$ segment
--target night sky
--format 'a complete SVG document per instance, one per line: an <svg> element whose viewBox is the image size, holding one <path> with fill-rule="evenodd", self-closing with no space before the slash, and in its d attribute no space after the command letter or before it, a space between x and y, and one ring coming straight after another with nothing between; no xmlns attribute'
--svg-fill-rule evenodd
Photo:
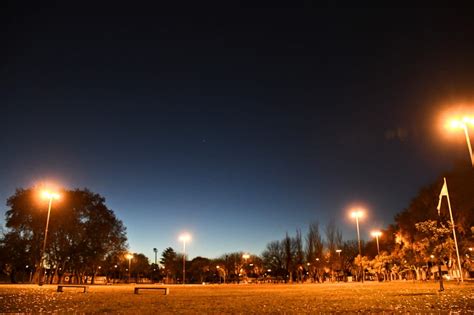
<svg viewBox="0 0 474 315"><path fill-rule="evenodd" d="M104 196L108 205L126 225L131 250L153 257L154 246L161 252L169 245L181 251L178 235L187 230L194 238L187 247L189 255L213 257L239 250L260 254L267 242L291 235L300 227L304 234L310 221L319 220L323 225L333 216L347 239L355 239L355 226L347 215L352 204L363 204L369 212L361 224L362 237L367 238L371 229L393 223L393 216L404 208L419 189L458 162L470 164L462 132L442 136L440 116L445 109L474 101L474 12L470 9L353 9L311 7L310 1L299 7L265 8L231 0L216 6L192 6L180 1L176 7L143 7L130 1L127 6L74 3L62 4L13 1L1 3L0 122L0 200L4 201L18 188L51 182L68 188L88 188Z"/></svg>

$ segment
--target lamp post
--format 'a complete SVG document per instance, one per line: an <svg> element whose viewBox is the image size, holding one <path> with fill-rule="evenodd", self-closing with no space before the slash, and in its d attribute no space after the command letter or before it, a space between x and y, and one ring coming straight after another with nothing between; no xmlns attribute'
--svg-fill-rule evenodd
<svg viewBox="0 0 474 315"><path fill-rule="evenodd" d="M128 267L128 283L130 283L131 273L131 261L134 256L132 255L134 254L128 253L125 257L127 258L129 262Z"/></svg>
<svg viewBox="0 0 474 315"><path fill-rule="evenodd" d="M364 282L364 271L362 265L361 245L360 235L359 224L359 218L361 218L364 214L364 212L363 211L359 209L360 210L355 210L351 212L351 217L355 218L356 220L357 233L358 241L358 247L360 259L360 271L362 275L362 280L360 281Z"/></svg>
<svg viewBox="0 0 474 315"><path fill-rule="evenodd" d="M189 241L190 239L190 235L188 234L182 234L181 236L180 234L179 240L183 242L183 286L185 283L185 271L186 253L186 241Z"/></svg>
<svg viewBox="0 0 474 315"><path fill-rule="evenodd" d="M474 167L474 157L469 136L468 123L473 124L474 124L474 118L467 117L463 117L462 120L456 120L454 119L450 121L449 126L453 129L462 128L464 131L469 152L472 166Z"/></svg>
<svg viewBox="0 0 474 315"><path fill-rule="evenodd" d="M245 267L244 269L246 278L248 279L247 270L247 261L250 257L250 255L248 254L243 254L242 258L244 259L245 263L244 262Z"/></svg>
<svg viewBox="0 0 474 315"><path fill-rule="evenodd" d="M155 261L154 265L155 264L153 272L153 283L155 282L156 274L156 269L158 268L157 261L157 252L158 252L157 248L153 248L153 249L155 256Z"/></svg>
<svg viewBox="0 0 474 315"><path fill-rule="evenodd" d="M380 255L379 242L379 238L382 234L381 231L373 231L372 230L371 235L376 238L377 249L378 255Z"/></svg>
<svg viewBox="0 0 474 315"><path fill-rule="evenodd" d="M341 256L341 254L342 250L340 249L336 249L336 254L337 252L339 256L339 260L340 266L341 271L343 271ZM338 278L339 280L339 277Z"/></svg>
<svg viewBox="0 0 474 315"><path fill-rule="evenodd" d="M39 286L43 285L43 274L44 258L47 240L48 231L49 225L50 214L52 206L52 203L53 199L58 200L61 196L57 193L47 191L43 191L42 193L42 197L49 200L48 210L46 223L44 240L42 250L40 255L39 280Z"/></svg>

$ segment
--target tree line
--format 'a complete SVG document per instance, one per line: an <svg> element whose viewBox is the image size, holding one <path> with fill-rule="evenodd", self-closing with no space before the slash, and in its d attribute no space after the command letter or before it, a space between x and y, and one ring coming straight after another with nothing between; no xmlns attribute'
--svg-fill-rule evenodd
<svg viewBox="0 0 474 315"><path fill-rule="evenodd" d="M162 281L168 283L182 283L183 260L186 268L186 283L223 283L247 281L280 282L314 282L359 280L363 277L376 280L415 279L421 280L436 276L436 266L440 264L442 272L452 277L459 277L451 224L444 202L439 215L436 209L443 176L447 178L460 252L463 275L473 271L474 225L474 170L458 167L436 179L433 183L422 188L409 205L395 216L394 223L383 230L380 239L380 254L373 239L362 243L362 256L359 256L357 239L344 240L335 220L331 220L324 225L316 221L309 224L305 236L298 228L292 236L288 232L282 239L270 241L260 255L248 254L242 251L227 253L213 259L200 257L189 260L170 247L163 250L159 263L151 263L144 254L136 253L128 260L125 255L128 247L125 226L105 204L105 198L86 189L66 190L61 191L62 201L54 204L55 211L51 219L45 258L45 274L48 282L93 282L99 276L107 282L148 281ZM36 189L19 189L7 201L6 230L0 239L0 274L12 282L37 282L40 270L39 266L46 214L44 203L39 203Z"/></svg>

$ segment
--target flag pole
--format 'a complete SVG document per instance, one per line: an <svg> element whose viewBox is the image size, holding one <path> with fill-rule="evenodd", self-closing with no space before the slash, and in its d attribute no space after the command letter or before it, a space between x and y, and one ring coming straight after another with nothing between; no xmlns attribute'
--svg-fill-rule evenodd
<svg viewBox="0 0 474 315"><path fill-rule="evenodd" d="M446 193L448 204L449 212L452 225L454 241L455 245L458 263L459 270L460 274L460 281L463 282L463 277L461 263L459 251L457 241L456 235L454 222L452 212L449 195L447 188L447 184L445 176L444 179L444 184L446 188Z"/></svg>

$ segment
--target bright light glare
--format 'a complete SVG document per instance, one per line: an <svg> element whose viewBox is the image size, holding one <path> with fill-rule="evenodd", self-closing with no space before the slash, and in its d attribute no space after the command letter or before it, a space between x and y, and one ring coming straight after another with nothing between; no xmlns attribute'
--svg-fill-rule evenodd
<svg viewBox="0 0 474 315"><path fill-rule="evenodd" d="M339 253L343 251L341 249L337 249L336 252L337 253Z"/></svg>
<svg viewBox="0 0 474 315"><path fill-rule="evenodd" d="M351 217L354 218L360 218L364 216L364 211L359 209L359 210L352 211L351 213Z"/></svg>
<svg viewBox="0 0 474 315"><path fill-rule="evenodd" d="M126 258L130 260L134 257L133 254L129 253L125 255Z"/></svg>
<svg viewBox="0 0 474 315"><path fill-rule="evenodd" d="M48 199L53 199L57 200L60 199L60 195L58 193L47 191L43 191L41 194L43 198Z"/></svg>
<svg viewBox="0 0 474 315"><path fill-rule="evenodd" d="M463 122L467 123L474 124L474 118L470 117L465 117L467 116L463 117Z"/></svg>
<svg viewBox="0 0 474 315"><path fill-rule="evenodd" d="M251 257L250 256L249 254L245 254L241 257L243 257L243 259L247 259Z"/></svg>
<svg viewBox="0 0 474 315"><path fill-rule="evenodd" d="M186 242L190 240L191 238L192 237L188 234L183 234L179 236L179 240L183 242Z"/></svg>
<svg viewBox="0 0 474 315"><path fill-rule="evenodd" d="M373 237L380 237L382 234L382 232L380 231L372 231L371 234Z"/></svg>
<svg viewBox="0 0 474 315"><path fill-rule="evenodd" d="M469 124L474 125L474 118L466 116L465 116L461 119L451 119L448 121L447 128L449 129L453 129L466 128L466 125Z"/></svg>
<svg viewBox="0 0 474 315"><path fill-rule="evenodd" d="M463 125L460 121L456 120L452 119L454 120L450 120L449 125L448 123L449 128L454 129L461 128Z"/></svg>

